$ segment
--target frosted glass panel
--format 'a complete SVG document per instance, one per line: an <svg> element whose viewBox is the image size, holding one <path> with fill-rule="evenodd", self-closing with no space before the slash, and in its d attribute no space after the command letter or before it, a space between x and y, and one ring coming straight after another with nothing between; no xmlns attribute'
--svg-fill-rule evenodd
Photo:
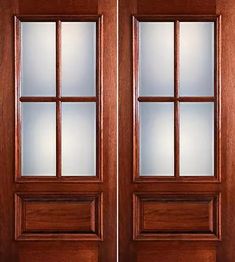
<svg viewBox="0 0 235 262"><path fill-rule="evenodd" d="M180 25L180 96L208 96L213 95L214 91L214 26L214 22L181 22Z"/></svg>
<svg viewBox="0 0 235 262"><path fill-rule="evenodd" d="M96 68L96 22L63 22L62 25L62 94L65 96L95 96Z"/></svg>
<svg viewBox="0 0 235 262"><path fill-rule="evenodd" d="M55 23L51 22L21 22L21 43L22 41L21 50L21 94L24 96L51 96L55 95L56 71L56 56Z"/></svg>
<svg viewBox="0 0 235 262"><path fill-rule="evenodd" d="M62 106L62 170L63 176L96 176L96 103L63 103Z"/></svg>
<svg viewBox="0 0 235 262"><path fill-rule="evenodd" d="M55 103L33 103L21 103L22 117L22 176L56 176L56 107Z"/></svg>
<svg viewBox="0 0 235 262"><path fill-rule="evenodd" d="M214 103L181 103L180 106L180 170L181 176L214 176Z"/></svg>
<svg viewBox="0 0 235 262"><path fill-rule="evenodd" d="M143 176L173 176L174 170L174 103L140 103L140 175Z"/></svg>
<svg viewBox="0 0 235 262"><path fill-rule="evenodd" d="M173 95L174 83L174 23L170 22L139 22L139 58L140 62L139 81L139 92L141 96L169 96Z"/></svg>

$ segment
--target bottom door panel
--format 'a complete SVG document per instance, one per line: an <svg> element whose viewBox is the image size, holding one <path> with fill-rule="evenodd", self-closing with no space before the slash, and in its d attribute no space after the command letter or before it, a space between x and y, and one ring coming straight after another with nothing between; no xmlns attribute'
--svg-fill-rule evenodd
<svg viewBox="0 0 235 262"><path fill-rule="evenodd" d="M101 204L102 195L98 193L96 194L85 194L81 195L75 194L66 195L62 194L61 195L51 194L38 194L18 193L15 197L16 218L15 219L16 240L43 240L47 239L51 240L55 239L94 240L98 240L102 238L102 223L101 219L102 209Z"/></svg>
<svg viewBox="0 0 235 262"><path fill-rule="evenodd" d="M180 240L218 240L220 237L220 230L219 226L220 216L219 195L213 194L207 194L203 195L199 194L175 194L137 193L134 194L133 209L134 216L133 223L134 240L162 240L166 239L173 240L175 239Z"/></svg>

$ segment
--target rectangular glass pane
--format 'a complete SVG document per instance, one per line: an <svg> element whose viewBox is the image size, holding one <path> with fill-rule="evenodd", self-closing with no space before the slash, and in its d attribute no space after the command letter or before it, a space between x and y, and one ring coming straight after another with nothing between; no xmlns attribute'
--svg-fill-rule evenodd
<svg viewBox="0 0 235 262"><path fill-rule="evenodd" d="M82 102L80 103L62 103L62 176L96 176L96 103L86 102Z"/></svg>
<svg viewBox="0 0 235 262"><path fill-rule="evenodd" d="M55 103L35 103L32 102L28 103L21 103L22 117L22 147L21 151L22 157L22 176L56 176L56 107Z"/></svg>
<svg viewBox="0 0 235 262"><path fill-rule="evenodd" d="M54 96L56 88L56 43L55 22L21 22L21 90L21 96Z"/></svg>
<svg viewBox="0 0 235 262"><path fill-rule="evenodd" d="M140 103L140 170L140 176L174 176L174 103L147 103Z"/></svg>
<svg viewBox="0 0 235 262"><path fill-rule="evenodd" d="M214 22L181 22L180 25L180 96L212 96L214 93Z"/></svg>
<svg viewBox="0 0 235 262"><path fill-rule="evenodd" d="M95 96L96 78L96 22L62 22L62 94L65 96Z"/></svg>
<svg viewBox="0 0 235 262"><path fill-rule="evenodd" d="M181 176L214 176L214 104L209 102L204 103L180 103L180 172Z"/></svg>
<svg viewBox="0 0 235 262"><path fill-rule="evenodd" d="M140 22L139 26L139 90L140 96L172 96L174 88L174 22Z"/></svg>

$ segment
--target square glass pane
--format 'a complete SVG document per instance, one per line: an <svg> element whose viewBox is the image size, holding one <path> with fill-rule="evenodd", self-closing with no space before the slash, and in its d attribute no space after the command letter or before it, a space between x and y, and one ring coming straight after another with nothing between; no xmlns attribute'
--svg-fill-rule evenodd
<svg viewBox="0 0 235 262"><path fill-rule="evenodd" d="M31 102L27 103L21 103L22 125L22 129L21 133L22 139L22 146L21 150L22 160L22 176L56 176L56 107L55 103L38 103Z"/></svg>
<svg viewBox="0 0 235 262"><path fill-rule="evenodd" d="M147 103L140 103L140 146L140 176L174 176L174 103L153 103L149 102Z"/></svg>
<svg viewBox="0 0 235 262"><path fill-rule="evenodd" d="M88 102L82 102L80 103L62 103L62 176L96 176L96 103Z"/></svg>
<svg viewBox="0 0 235 262"><path fill-rule="evenodd" d="M214 176L214 104L209 102L204 103L180 103L180 176Z"/></svg>
<svg viewBox="0 0 235 262"><path fill-rule="evenodd" d="M214 93L214 22L181 22L180 25L180 96L212 96Z"/></svg>
<svg viewBox="0 0 235 262"><path fill-rule="evenodd" d="M140 22L139 25L139 92L140 96L172 96L174 92L174 22Z"/></svg>
<svg viewBox="0 0 235 262"><path fill-rule="evenodd" d="M56 91L56 43L55 22L21 22L21 89L21 96L54 96Z"/></svg>
<svg viewBox="0 0 235 262"><path fill-rule="evenodd" d="M95 96L96 92L96 26L96 22L62 22L62 92L63 96Z"/></svg>

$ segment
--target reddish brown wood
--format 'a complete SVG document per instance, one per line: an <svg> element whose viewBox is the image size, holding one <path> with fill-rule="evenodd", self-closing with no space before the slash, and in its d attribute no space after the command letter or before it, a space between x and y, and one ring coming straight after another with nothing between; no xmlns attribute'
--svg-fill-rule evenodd
<svg viewBox="0 0 235 262"><path fill-rule="evenodd" d="M14 17L14 68L15 66L14 75L15 83L14 81L15 94L14 92L15 98L15 106L14 104L15 110L15 114L14 118L15 124L15 132L14 136L15 136L14 142L15 154L15 178L16 178L20 175L21 171L21 163L20 159L21 151L21 138L20 140L21 135L21 131L20 110L20 106L19 102L20 94L20 89L18 88L20 85L20 78L18 77L20 74L20 63L21 57L20 48L21 44L20 29L20 22L18 18Z"/></svg>
<svg viewBox="0 0 235 262"><path fill-rule="evenodd" d="M38 13L34 15L17 15L17 16L19 20L24 22L35 21L55 21L53 22L60 21L67 21L84 22L82 21L91 22L96 21L98 22L100 15L94 14L96 15L73 15L75 14L68 15L64 15L63 13L60 15L53 15L55 14L49 15L48 14L42 15L38 15Z"/></svg>
<svg viewBox="0 0 235 262"><path fill-rule="evenodd" d="M184 102L215 102L216 100L216 98L214 97L207 97L209 96L201 97L180 97L176 96L172 97L167 97L149 96L140 96L139 98L138 96L138 101L141 102L177 102L175 101Z"/></svg>
<svg viewBox="0 0 235 262"><path fill-rule="evenodd" d="M21 252L14 257L18 259L17 261L22 262L31 262L32 260L36 262L40 262L49 260L50 261L62 262L66 261L75 262L79 261L94 262L98 262L100 258L99 249L95 242L93 243L90 241L89 243L83 242L67 241L69 242L63 241L63 244L57 241L44 241L40 242L34 241L30 242L26 241L21 244Z"/></svg>
<svg viewBox="0 0 235 262"><path fill-rule="evenodd" d="M0 85L4 87L0 89L1 113L1 120L2 124L0 128L1 140L0 166L1 174L0 179L1 183L0 190L0 261L55 261L59 262L66 261L115 261L116 253L116 114L116 52L117 48L116 41L116 1L79 0L66 2L58 0L47 1L41 0L37 2L30 0L19 1L11 0L2 0L0 6L1 17L0 50L1 61L0 66ZM14 95L14 85L19 88L20 46L19 21L15 19L16 27L13 35L13 19L14 15L26 21L47 21L50 16L53 21L96 21L99 26L99 49L97 53L100 56L98 60L99 65L98 72L99 91L97 97L61 98L57 92L57 97L21 98L17 88ZM62 101L75 102L96 102L99 108L97 115L100 128L104 126L106 130L99 136L100 146L103 151L103 157L99 156L100 161L99 166L102 170L103 178L101 174L96 177L84 177L80 178L70 177L47 178L25 177L19 178L21 168L19 161L20 151L19 136L16 132L14 143L14 129L20 130L20 120L19 99L23 102L45 102L50 101L58 104ZM42 197L47 194L68 197L78 195L85 198L89 195L103 195L99 203L99 207L89 217L101 217L94 231L94 223L90 227L95 233L89 234L78 232L67 234L62 233L44 234L33 232L21 234L22 239L14 240L16 220L20 225L22 220L20 216L14 217L16 213L20 214L20 205L14 207L14 196L14 194L32 196L42 202L37 210L38 201L27 202L25 209L27 210L28 230L33 230L34 226L48 230L53 229L54 223L53 212L58 212L58 217L64 215L64 222L76 216L83 218L79 220L71 220L71 225L67 223L65 229L71 226L78 229L88 225L87 209L76 205L73 201L59 204L58 208L50 202L43 202ZM59 231L63 229L63 218L58 222ZM102 12L106 16L101 27L100 21ZM39 210L43 210L46 220L40 215ZM65 215L65 205L68 209ZM101 93L104 85L105 92ZM14 112L14 98L16 102ZM102 231L98 232L98 225ZM14 57L14 44L16 52ZM13 180L16 173L17 179ZM15 72L13 71L15 62ZM101 103L103 95L103 105ZM105 52L101 51L105 48ZM82 214L84 210L84 218Z"/></svg>
<svg viewBox="0 0 235 262"><path fill-rule="evenodd" d="M36 15L41 14L48 14L52 15L59 14L73 15L78 14L85 14L83 15L92 14L97 14L99 5L98 1L90 0L85 1L81 0L70 0L70 1L66 3L66 5L59 0L54 0L48 4L48 0L40 0L35 3L35 1L29 0L21 0L18 4L19 12L22 14Z"/></svg>
<svg viewBox="0 0 235 262"><path fill-rule="evenodd" d="M231 0L226 1L222 0L218 0L216 5L217 13L221 15L221 34L220 38L221 48L221 60L218 60L219 65L221 65L221 78L220 78L222 89L220 90L221 94L221 110L221 120L221 163L222 197L221 202L223 210L222 215L222 238L223 240L217 251L217 261L220 262L226 261L231 262L234 260L235 254L234 245L233 247L235 232L235 223L234 219L235 207L235 181L234 172L235 138L234 134L235 122L235 103L234 96L235 74L234 51L235 36L231 31L235 26L233 14L235 10L235 3Z"/></svg>
<svg viewBox="0 0 235 262"><path fill-rule="evenodd" d="M222 48L221 41L221 16L217 16L217 19L215 25L215 40L213 40L217 43L217 47L215 50L215 55L214 62L215 60L214 77L214 91L215 95L214 112L214 123L215 149L216 153L217 151L215 158L214 169L217 170L216 175L217 178L220 182L222 177L221 170L221 152L222 154L221 147L221 124L222 120L221 115L221 92L222 88L221 77L221 52Z"/></svg>
<svg viewBox="0 0 235 262"><path fill-rule="evenodd" d="M133 44L131 36L133 35L133 27L131 23L131 16L136 13L136 7L135 0L126 1L122 0L119 3L119 47L119 70L119 89L118 93L119 99L119 119L118 123L119 141L118 151L119 157L118 156L119 166L119 261L127 262L128 261L136 261L138 251L134 249L131 239L133 234L132 225L132 188L133 172L136 172L132 169L138 165L132 163L137 159L133 157L136 151L135 144L136 146L133 127L132 123L137 123L134 120L136 116L132 113L137 111L133 109L133 104L135 104L134 91L134 85L137 77L132 78L133 70L135 65L132 61L136 61L131 48Z"/></svg>
<svg viewBox="0 0 235 262"><path fill-rule="evenodd" d="M103 22L101 42L102 47L100 56L101 72L102 76L100 80L102 87L102 121L100 121L103 131L102 137L103 159L103 179L104 187L106 190L103 195L104 209L104 242L101 247L101 261L116 261L117 245L116 246L117 217L116 204L117 198L116 184L117 182L117 168L116 164L117 158L117 82L117 15L117 2L114 0L109 1L105 0L99 0L98 13L103 15Z"/></svg>
<svg viewBox="0 0 235 262"><path fill-rule="evenodd" d="M235 234L229 233L229 237L225 236L223 230L221 236L221 228L228 229L226 221L221 224L220 212L225 221L229 219L223 214L223 208L227 208L231 218L234 209L231 205L235 203L235 198L230 195L235 186L234 181L227 172L226 167L229 163L226 159L230 159L229 173L233 173L232 146L233 138L221 140L227 143L221 145L221 153L219 148L220 138L220 103L220 66L219 62L220 44L220 36L216 33L217 50L216 54L216 88L215 97L178 97L159 98L155 97L138 97L138 92L131 87L137 86L138 76L138 45L132 42L138 39L137 32L131 39L131 28L130 18L134 15L137 20L146 21L198 21L216 21L220 20L217 15L221 13L216 11L216 0L201 1L159 0L134 0L128 1L120 0L119 11L119 57L120 61L119 74L119 182L120 202L119 206L120 216L119 240L120 248L120 261L136 261L141 262L147 259L154 261L198 261L202 262L207 261L211 262L220 261L233 262L234 252L230 243L228 248L228 241L233 239ZM218 104L215 114L216 122L216 156L218 160L215 170L217 170L215 177L165 177L161 178L145 177L137 177L138 165L135 157L138 153L138 129L138 113L136 105L141 102L164 102L213 102ZM136 205L131 196L140 194L147 195L157 195L161 194L166 196L183 194L186 198L195 193L198 198L204 198L207 194L219 195L222 190L221 199L215 201L218 211L202 216L203 218L213 216L217 229L211 234L196 234L193 242L187 240L188 234L182 236L168 235L165 239L150 233L142 233L143 239L133 240L133 226L138 229L138 223L133 209ZM223 113L223 107L228 98L227 97L221 103L223 120L221 137L226 134L228 125L227 119L233 120L233 112L229 113L229 106ZM226 73L226 93L230 95L230 108L233 100L232 89L234 77L225 69ZM227 55L227 60L223 65L231 71L234 64L231 60L233 47L231 43L230 50L226 49ZM233 1L226 2L226 9L221 8L225 1L219 0L221 10L226 10L228 22L232 22L229 6L235 8ZM149 225L156 219L155 215L149 211L147 221ZM228 23L224 24L224 18L221 26L227 26L227 42L230 38L231 28ZM229 176L230 186L229 192L225 191L229 188L222 183L225 176ZM201 210L194 213L196 217L201 212L206 213L207 208L196 207ZM177 218L172 218L170 222L177 228ZM221 180L219 164L222 153ZM235 220L231 219L229 225L234 228ZM226 199L230 199L229 204L223 205ZM150 210L154 209L156 202L152 203ZM162 203L161 209L170 202ZM129 49L133 45L134 55ZM224 236L227 244L222 245ZM142 222L143 212L139 216ZM136 30L136 20L133 29ZM227 124L223 128L223 122ZM216 210L216 207L208 210ZM229 133L232 137L231 128ZM216 255L219 249L220 254ZM226 114L231 114L227 118ZM217 240L222 238L222 242Z"/></svg>
<svg viewBox="0 0 235 262"><path fill-rule="evenodd" d="M140 102L175 102L176 100L176 98L174 97L158 97L150 96L152 97L148 96L141 96L136 99Z"/></svg>
<svg viewBox="0 0 235 262"><path fill-rule="evenodd" d="M154 14L152 15L161 14L167 15L172 14L177 14L175 15L181 14L192 15L190 14L203 15L203 14L208 15L215 14L216 8L216 1L214 0L207 0L203 1L203 3L199 0L192 1L188 0L181 1L177 0L164 0L166 1L158 0L137 0L137 6L139 15L140 14Z"/></svg>
<svg viewBox="0 0 235 262"><path fill-rule="evenodd" d="M61 101L56 100L56 105L56 177L61 177L62 154L62 139L61 135L62 123L61 116L62 118L61 107ZM56 22L56 97L57 99L61 97L62 90L61 81L62 80L61 75L61 64L62 60L61 57L61 21L59 20L57 21Z"/></svg>
<svg viewBox="0 0 235 262"><path fill-rule="evenodd" d="M190 195L162 194L139 193L134 195L134 206L133 229L134 234L133 238L137 240L171 240L175 239L182 240L195 240L199 239L208 240L220 240L220 230L219 225L220 210L219 202L220 196L213 194Z"/></svg>
<svg viewBox="0 0 235 262"><path fill-rule="evenodd" d="M204 262L215 262L216 260L216 250L209 246L200 247L196 247L195 244L188 246L183 246L182 244L176 245L173 247L166 248L161 246L153 249L152 246L144 246L144 248L140 248L138 244L137 249L138 247L139 251L136 256L137 256L136 262L137 261L139 262L149 260L165 262L176 261L183 262L187 261Z"/></svg>
<svg viewBox="0 0 235 262"><path fill-rule="evenodd" d="M62 102L95 102L99 101L99 92L98 95L98 100L97 97L61 97L60 100ZM97 103L98 105L100 104L98 103Z"/></svg>
<svg viewBox="0 0 235 262"><path fill-rule="evenodd" d="M133 92L133 140L132 138L133 144L133 180L135 180L135 175L140 173L139 172L139 154L140 150L139 139L139 106L138 101L141 102L147 98L148 102L152 98L148 99L147 97L139 97L139 77L138 79L139 71L138 73L139 67L139 32L138 21L133 15L132 20L132 59L133 79L133 84L132 88Z"/></svg>
<svg viewBox="0 0 235 262"><path fill-rule="evenodd" d="M170 12L167 13L169 14L160 14L156 12L153 13L155 14L138 14L138 13L134 15L138 21L151 22L159 21L157 22L165 21L174 22L178 20L179 21L187 22L198 21L203 22L214 21L214 23L217 19L217 16L215 15L207 14L209 15L197 14L193 14L193 12L186 14L180 14L182 13L174 14L170 14Z"/></svg>
<svg viewBox="0 0 235 262"><path fill-rule="evenodd" d="M179 95L179 72L180 67L179 62L180 62L179 57L179 53L180 47L179 49L180 39L180 28L179 21L174 21L174 99L175 97L174 106L174 175L175 177L179 177L180 169L180 138L179 134L180 132L179 130L180 126L179 105L179 99L178 101Z"/></svg>
<svg viewBox="0 0 235 262"><path fill-rule="evenodd" d="M25 97L21 97L18 99L22 102L96 102L97 100L97 98L95 97L60 97L29 97L23 96Z"/></svg>
<svg viewBox="0 0 235 262"><path fill-rule="evenodd" d="M16 231L16 240L53 240L57 239L66 240L95 240L102 239L103 234L102 231L102 212L101 208L102 196L98 194L70 195L43 194L41 193L36 195L28 194L21 194L23 193L15 195L16 215L16 219L15 223Z"/></svg>

